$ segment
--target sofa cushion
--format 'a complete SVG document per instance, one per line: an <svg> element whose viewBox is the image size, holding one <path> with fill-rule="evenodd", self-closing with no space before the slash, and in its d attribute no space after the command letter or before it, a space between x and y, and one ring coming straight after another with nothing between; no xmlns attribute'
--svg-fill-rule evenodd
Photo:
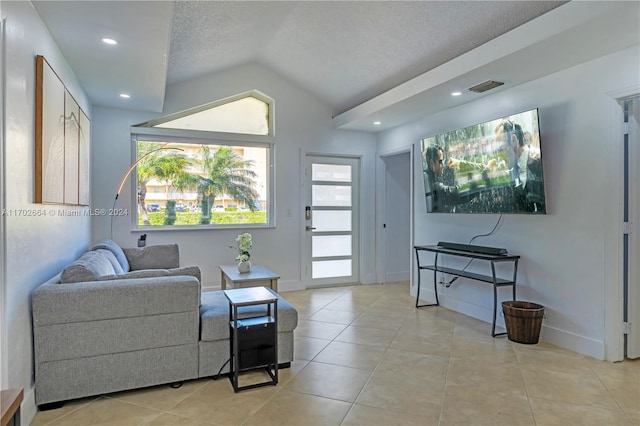
<svg viewBox="0 0 640 426"><path fill-rule="evenodd" d="M200 268L196 266L187 266L183 267L170 269L149 269L137 270L115 275L102 276L99 280L133 279L138 278L160 277L167 276L192 276L201 281L201 275Z"/></svg>
<svg viewBox="0 0 640 426"><path fill-rule="evenodd" d="M128 248L123 251L126 256L130 267L130 271L149 269L170 269L179 267L179 249L177 244L166 244L164 245L156 245L139 248Z"/></svg>
<svg viewBox="0 0 640 426"><path fill-rule="evenodd" d="M229 338L229 302L223 291L210 291L202 293L200 311L201 321L200 341L215 341ZM298 314L296 309L287 301L278 294L277 317L277 326L278 332L288 332L292 331L296 328L298 320ZM238 316L241 318L247 318L267 315L267 305L252 305L238 308Z"/></svg>
<svg viewBox="0 0 640 426"><path fill-rule="evenodd" d="M61 274L61 283L73 283L91 281L97 281L101 276L110 275L114 275L115 271L109 259L102 253L98 251L90 251L85 253L79 258L64 269Z"/></svg>
<svg viewBox="0 0 640 426"><path fill-rule="evenodd" d="M106 257L110 262L115 270L116 274L121 274L125 273L121 265L115 256L111 251L104 249L99 249L94 251L100 253Z"/></svg>
<svg viewBox="0 0 640 426"><path fill-rule="evenodd" d="M121 247L114 241L109 239L105 239L93 246L91 250L97 250L102 249L111 251L116 258L120 264L124 272L129 272L130 268L127 258L124 253Z"/></svg>

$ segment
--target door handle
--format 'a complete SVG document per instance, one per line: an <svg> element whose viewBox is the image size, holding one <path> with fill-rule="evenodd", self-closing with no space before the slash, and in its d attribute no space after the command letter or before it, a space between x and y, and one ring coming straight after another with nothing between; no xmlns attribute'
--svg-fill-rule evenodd
<svg viewBox="0 0 640 426"><path fill-rule="evenodd" d="M311 226L307 226L304 228L308 231L315 230L316 228Z"/></svg>

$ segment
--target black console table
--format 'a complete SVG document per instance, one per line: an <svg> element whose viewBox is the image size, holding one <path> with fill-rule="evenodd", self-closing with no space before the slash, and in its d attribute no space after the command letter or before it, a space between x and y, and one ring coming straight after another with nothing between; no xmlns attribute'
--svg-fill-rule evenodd
<svg viewBox="0 0 640 426"><path fill-rule="evenodd" d="M418 283L416 301L416 308L431 306L439 306L437 287L437 274L438 272L493 284L493 320L491 332L492 337L506 334L506 332L500 333L495 333L497 309L497 287L511 286L513 299L516 300L516 282L518 261L520 256L516 255L500 254L487 254L475 252L445 248L435 245L430 246L415 246L418 271ZM450 268L438 265L438 259L439 255L448 255L488 261L491 266L491 275L485 275L458 269ZM421 277L421 270L433 270L433 280L436 303L419 305ZM495 264L501 262L511 262L513 265L513 277L509 279L497 278ZM423 251L436 253L433 265L421 265L419 253Z"/></svg>

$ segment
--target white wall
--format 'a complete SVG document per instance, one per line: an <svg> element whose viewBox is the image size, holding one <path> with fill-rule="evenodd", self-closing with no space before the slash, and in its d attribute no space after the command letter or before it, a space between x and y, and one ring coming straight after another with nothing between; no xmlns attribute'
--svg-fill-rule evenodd
<svg viewBox="0 0 640 426"><path fill-rule="evenodd" d="M284 80L266 68L255 65L245 65L223 72L167 87L164 114L151 116L145 113L96 107L94 111L93 130L93 148L95 156L100 159L94 166L94 191L97 208L111 208L120 178L132 162L129 126L254 89L261 91L275 100L276 194L276 229L252 229L253 241L252 262L267 265L282 276L279 288L289 290L302 288L301 275L303 223L303 187L302 163L305 153L334 153L362 156L361 225L363 230L374 229L374 179L376 140L374 135L357 132L333 130L330 109L309 94ZM180 244L181 264L199 264L203 273L203 288L220 286L219 264L234 263L235 254L228 248L240 230L236 230L147 231L147 244L174 242ZM361 232L361 280L366 283L375 282L375 260L374 235L370 232ZM113 239L128 247L135 246L139 232L131 232L130 218L115 218ZM110 236L109 217L95 217L92 226L92 239L96 241ZM133 200L129 181L118 200L118 208L131 208Z"/></svg>
<svg viewBox="0 0 640 426"><path fill-rule="evenodd" d="M6 17L6 53L5 122L6 150L5 166L6 180L2 182L7 210L14 213L6 216L6 234L2 236L6 246L6 266L5 299L2 308L3 325L8 344L3 354L8 366L8 378L3 378L3 385L13 388L24 388L23 421L29 422L35 412L33 397L33 387L32 330L30 308L30 295L33 289L61 270L63 265L77 257L90 243L90 222L88 217L57 217L58 210L67 210L75 208L34 204L35 124L34 116L35 82L35 55L42 54L61 78L82 109L91 117L91 106L77 79L30 2L3 2L2 9ZM29 212L45 210L46 216L28 216L24 213L16 212L19 208Z"/></svg>
<svg viewBox="0 0 640 426"><path fill-rule="evenodd" d="M640 65L639 50L636 46L631 48L433 115L386 132L379 137L378 151L389 151L415 143L418 151L421 138L532 108L539 107L543 163L548 214L539 216L519 215L506 215L503 224L495 236L475 240L476 244L504 247L522 256L518 272L518 299L534 301L546 306L542 339L563 347L599 358L604 358L605 348L604 337L605 293L612 284L606 275L605 252L609 222L615 220L607 206L615 191L609 184L617 172L610 154L612 141L611 98L607 93L640 84ZM491 231L499 215L427 214L421 175L420 155L416 155L414 167L415 189L415 244L433 244L439 241L468 242L473 236ZM441 303L445 306L486 321L491 320L492 296L491 286L471 281L458 280L451 288L442 290ZM501 295L506 299L509 291L505 289Z"/></svg>

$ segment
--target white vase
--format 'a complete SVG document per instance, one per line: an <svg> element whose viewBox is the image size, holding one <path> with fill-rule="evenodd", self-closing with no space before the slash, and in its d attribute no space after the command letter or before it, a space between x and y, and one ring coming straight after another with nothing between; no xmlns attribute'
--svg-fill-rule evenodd
<svg viewBox="0 0 640 426"><path fill-rule="evenodd" d="M250 271L251 267L251 262L249 261L245 261L243 262L239 262L237 268L240 274L241 273L246 273Z"/></svg>

